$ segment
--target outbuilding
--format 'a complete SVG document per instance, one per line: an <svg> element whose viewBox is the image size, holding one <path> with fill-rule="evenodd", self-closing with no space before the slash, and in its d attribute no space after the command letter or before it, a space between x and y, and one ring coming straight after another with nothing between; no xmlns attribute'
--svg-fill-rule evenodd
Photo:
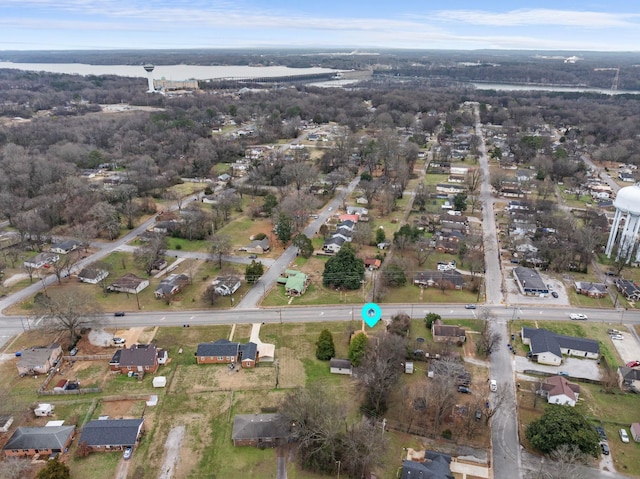
<svg viewBox="0 0 640 479"><path fill-rule="evenodd" d="M165 376L156 376L158 377L154 377L152 383L153 383L153 387L158 388L162 388L166 386L167 381Z"/></svg>

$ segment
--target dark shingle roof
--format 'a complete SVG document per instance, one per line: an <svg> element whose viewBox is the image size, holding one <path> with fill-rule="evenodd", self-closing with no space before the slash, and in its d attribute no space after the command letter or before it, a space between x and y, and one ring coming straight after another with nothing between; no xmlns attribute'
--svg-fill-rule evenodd
<svg viewBox="0 0 640 479"><path fill-rule="evenodd" d="M196 356L236 356L238 351L238 343L229 341L224 339L220 339L212 343L199 343L197 349Z"/></svg>
<svg viewBox="0 0 640 479"><path fill-rule="evenodd" d="M24 450L28 449L51 450L55 452L61 451L65 446L69 437L75 430L75 426L48 426L46 427L18 427L3 449L4 450Z"/></svg>
<svg viewBox="0 0 640 479"><path fill-rule="evenodd" d="M430 451L425 451L425 462L419 462L408 460L404 460L402 470L402 479L455 479L451 473L450 466L451 458L449 455Z"/></svg>
<svg viewBox="0 0 640 479"><path fill-rule="evenodd" d="M245 344L239 344L239 350L242 354L242 360L250 359L255 360L257 353L257 346L254 342L250 342Z"/></svg>
<svg viewBox="0 0 640 479"><path fill-rule="evenodd" d="M236 440L249 439L272 438L285 438L289 436L289 428L282 416L278 414L239 414L234 417L234 422L232 434L232 439Z"/></svg>
<svg viewBox="0 0 640 479"><path fill-rule="evenodd" d="M134 446L143 422L143 418L137 419L120 419L92 420L84 426L79 443L85 443L90 446Z"/></svg>
<svg viewBox="0 0 640 479"><path fill-rule="evenodd" d="M562 358L561 348L583 351L593 353L599 353L599 345L598 341L584 338L579 338L571 336L559 335L546 329L539 329L523 327L523 336L530 339L531 343L531 353L536 354L550 352Z"/></svg>
<svg viewBox="0 0 640 479"><path fill-rule="evenodd" d="M119 363L120 367L152 366L156 364L157 350L154 344L146 345L137 344L127 349L122 349Z"/></svg>

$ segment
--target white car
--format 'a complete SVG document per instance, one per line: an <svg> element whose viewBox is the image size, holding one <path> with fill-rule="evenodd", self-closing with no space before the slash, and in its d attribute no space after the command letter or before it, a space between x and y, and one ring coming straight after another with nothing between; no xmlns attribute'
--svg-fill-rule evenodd
<svg viewBox="0 0 640 479"><path fill-rule="evenodd" d="M619 431L619 434L621 439L623 443L630 443L628 435L625 429L623 428L622 427Z"/></svg>
<svg viewBox="0 0 640 479"><path fill-rule="evenodd" d="M586 315L581 313L572 313L569 315L571 320L586 320L588 319Z"/></svg>
<svg viewBox="0 0 640 479"><path fill-rule="evenodd" d="M612 340L623 340L624 338L622 334L612 334L610 336Z"/></svg>
<svg viewBox="0 0 640 479"><path fill-rule="evenodd" d="M494 392L497 391L497 382L495 379L491 379L490 382L490 391Z"/></svg>

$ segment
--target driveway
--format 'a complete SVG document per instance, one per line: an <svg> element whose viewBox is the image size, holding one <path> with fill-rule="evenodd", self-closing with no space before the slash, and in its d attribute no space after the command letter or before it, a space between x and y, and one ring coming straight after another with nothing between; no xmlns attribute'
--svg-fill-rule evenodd
<svg viewBox="0 0 640 479"><path fill-rule="evenodd" d="M623 334L624 338L623 340L611 340L614 346L618 352L624 364L634 360L640 360L640 344L637 338L630 330L634 325L629 325L628 330L626 325L615 324L611 327L618 330Z"/></svg>
<svg viewBox="0 0 640 479"><path fill-rule="evenodd" d="M514 357L516 371L521 378L525 380L524 370L533 370L556 374L561 371L567 372L571 377L591 379L596 380L600 379L600 372L598 364L595 360L572 358L564 358L564 363L560 366L551 366L535 363L523 356L517 356Z"/></svg>

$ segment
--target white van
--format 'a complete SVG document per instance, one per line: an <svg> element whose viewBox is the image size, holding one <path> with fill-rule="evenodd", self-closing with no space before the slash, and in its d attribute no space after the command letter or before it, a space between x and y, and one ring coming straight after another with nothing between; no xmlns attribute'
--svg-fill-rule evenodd
<svg viewBox="0 0 640 479"><path fill-rule="evenodd" d="M493 379L491 379L490 382L490 391L494 392L497 391L497 381Z"/></svg>

